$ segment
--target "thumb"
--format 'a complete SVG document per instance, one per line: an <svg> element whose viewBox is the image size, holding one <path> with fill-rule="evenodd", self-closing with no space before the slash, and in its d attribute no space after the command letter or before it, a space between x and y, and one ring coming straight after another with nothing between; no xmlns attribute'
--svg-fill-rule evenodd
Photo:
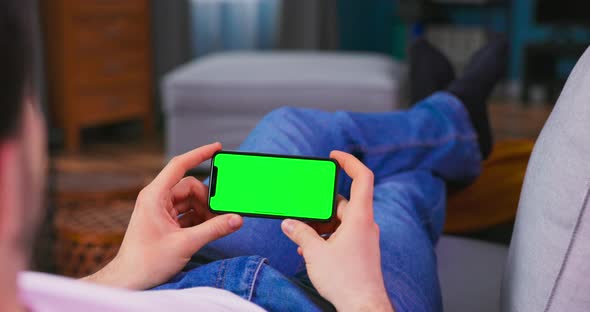
<svg viewBox="0 0 590 312"><path fill-rule="evenodd" d="M243 219L239 215L233 214L227 214L223 215L220 215L210 219L198 225L189 228L185 228L185 230L194 242L198 242L199 248L209 243L210 242L228 235L238 230L243 225Z"/></svg>
<svg viewBox="0 0 590 312"><path fill-rule="evenodd" d="M306 224L302 222L290 219L287 219L282 222L281 227L286 236L290 239L296 244L303 250L316 246L325 242L317 233L313 228Z"/></svg>

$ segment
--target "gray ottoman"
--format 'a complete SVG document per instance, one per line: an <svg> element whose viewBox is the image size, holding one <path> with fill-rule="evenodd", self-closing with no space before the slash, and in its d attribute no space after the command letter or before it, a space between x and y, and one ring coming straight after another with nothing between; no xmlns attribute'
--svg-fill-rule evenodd
<svg viewBox="0 0 590 312"><path fill-rule="evenodd" d="M306 107L332 111L343 110L365 112L390 111L399 107L403 97L402 88L406 75L405 66L384 55L360 53L282 52L234 52L218 54L196 60L177 69L167 75L163 81L164 108L166 119L166 149L168 158L214 141L221 141L226 149L236 149L263 116L274 109L284 106ZM200 168L206 168L206 163Z"/></svg>

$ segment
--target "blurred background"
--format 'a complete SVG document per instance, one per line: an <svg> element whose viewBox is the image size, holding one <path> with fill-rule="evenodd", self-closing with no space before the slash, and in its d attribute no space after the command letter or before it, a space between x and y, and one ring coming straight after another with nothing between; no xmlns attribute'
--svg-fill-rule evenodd
<svg viewBox="0 0 590 312"><path fill-rule="evenodd" d="M36 249L35 269L80 277L98 269L116 253L126 227L137 193L163 166L169 157L218 139L229 149L235 149L264 114L283 105L320 108L325 110L388 111L407 108L407 51L413 40L424 37L445 52L459 73L472 54L494 33L504 34L511 44L509 67L505 78L494 94L490 108L495 137L500 145L498 157L485 165L492 174L501 172L515 178L494 182L508 194L502 205L490 205L474 190L461 191L458 197L450 196L446 232L508 244L528 154L575 62L590 42L590 20L585 15L590 7L585 1L565 0L422 0L170 0L55 0L38 2L38 60L37 85L48 122L51 163L49 212ZM192 174L205 178L208 168L205 163ZM490 182L482 182L488 190Z"/></svg>

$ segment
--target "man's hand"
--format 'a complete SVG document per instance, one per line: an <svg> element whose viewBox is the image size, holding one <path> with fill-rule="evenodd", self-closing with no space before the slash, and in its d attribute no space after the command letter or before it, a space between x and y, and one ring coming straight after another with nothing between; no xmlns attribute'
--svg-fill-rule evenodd
<svg viewBox="0 0 590 312"><path fill-rule="evenodd" d="M373 173L353 156L343 152L333 151L330 156L338 161L347 174L353 179L351 190L351 197L349 202L343 198L339 198L337 216L341 223L335 232L326 240L319 236L313 228L302 222L294 220L285 220L282 224L282 228L285 234L299 246L298 251L305 259L308 274L313 284L321 295L332 303L340 311L392 311L393 309L386 293L381 269L379 239L379 229L373 218L372 202L373 198Z"/></svg>
<svg viewBox="0 0 590 312"><path fill-rule="evenodd" d="M150 288L166 282L185 266L193 254L208 243L231 233L240 228L243 222L240 216L233 214L215 216L208 211L207 206L208 187L192 177L183 178L186 172L213 156L215 152L221 150L221 143L215 143L204 146L172 159L156 178L140 192L127 230L121 247L116 257L103 269L84 279L91 281L112 286L141 290Z"/></svg>

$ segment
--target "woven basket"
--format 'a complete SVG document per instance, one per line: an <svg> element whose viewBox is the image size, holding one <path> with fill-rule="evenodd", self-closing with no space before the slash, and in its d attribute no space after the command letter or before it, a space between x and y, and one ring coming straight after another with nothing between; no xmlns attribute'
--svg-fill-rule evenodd
<svg viewBox="0 0 590 312"><path fill-rule="evenodd" d="M58 273L67 276L78 278L94 273L106 265L116 254L121 244L134 207L134 201L115 201L113 202L97 202L89 203L79 206L73 203L58 207L54 222L57 236L55 244L55 260Z"/></svg>

